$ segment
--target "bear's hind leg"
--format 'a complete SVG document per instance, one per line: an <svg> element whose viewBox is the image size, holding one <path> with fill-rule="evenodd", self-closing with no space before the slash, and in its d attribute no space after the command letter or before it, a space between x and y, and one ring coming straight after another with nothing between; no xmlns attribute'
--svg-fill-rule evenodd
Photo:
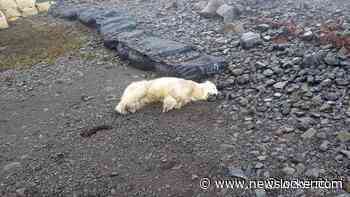
<svg viewBox="0 0 350 197"><path fill-rule="evenodd" d="M177 104L177 103L176 99L172 98L174 97L168 96L164 98L163 103L163 108L162 112L167 112L175 108Z"/></svg>

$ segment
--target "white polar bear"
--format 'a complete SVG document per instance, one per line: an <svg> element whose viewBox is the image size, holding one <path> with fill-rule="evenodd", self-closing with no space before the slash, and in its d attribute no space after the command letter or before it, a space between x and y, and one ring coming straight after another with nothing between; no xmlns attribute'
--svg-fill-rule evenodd
<svg viewBox="0 0 350 197"><path fill-rule="evenodd" d="M122 114L126 114L129 112L134 113L146 105L151 103L162 102L163 104L163 112L167 112L173 109L178 109L192 101L207 100L209 96L218 94L218 91L216 87L212 82L208 81L201 83L197 83L193 81L179 78L171 77L165 77L147 81L145 80L131 83L125 90L122 96L121 100L118 104L115 109L118 112Z"/></svg>

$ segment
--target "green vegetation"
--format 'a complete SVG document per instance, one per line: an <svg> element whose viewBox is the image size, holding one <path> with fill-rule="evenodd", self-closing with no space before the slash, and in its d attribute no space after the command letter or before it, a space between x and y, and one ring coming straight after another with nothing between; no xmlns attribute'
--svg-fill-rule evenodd
<svg viewBox="0 0 350 197"><path fill-rule="evenodd" d="M13 69L13 68L18 69L29 68L36 63L43 62L50 64L54 63L57 58L68 52L75 52L81 48L84 40L75 28L57 23L50 23L44 20L48 19L37 17L35 19L31 18L21 19L11 24L9 29L0 31L0 70Z"/></svg>

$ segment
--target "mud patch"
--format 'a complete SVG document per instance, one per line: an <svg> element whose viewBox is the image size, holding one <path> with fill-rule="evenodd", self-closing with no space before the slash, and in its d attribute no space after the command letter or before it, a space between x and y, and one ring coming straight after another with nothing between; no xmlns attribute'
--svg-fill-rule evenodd
<svg viewBox="0 0 350 197"><path fill-rule="evenodd" d="M11 23L11 27L5 30L0 31L0 71L14 68L18 69L29 68L36 63L43 62L51 64L59 57L68 52L75 51L80 48L84 40L84 36L82 36L82 30L76 26L71 26L58 23L45 17L35 16L37 17L24 18Z"/></svg>
<svg viewBox="0 0 350 197"><path fill-rule="evenodd" d="M110 130L114 128L110 125L97 125L99 126L95 126L91 128L83 130L80 134L81 136L85 138L90 137L96 134L97 132L105 130Z"/></svg>

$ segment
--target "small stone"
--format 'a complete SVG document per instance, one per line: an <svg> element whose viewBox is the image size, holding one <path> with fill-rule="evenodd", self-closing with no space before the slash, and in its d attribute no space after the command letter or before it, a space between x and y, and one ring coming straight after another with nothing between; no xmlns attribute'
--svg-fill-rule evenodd
<svg viewBox="0 0 350 197"><path fill-rule="evenodd" d="M260 161L262 161L266 160L267 157L262 155L263 156L259 156L256 158Z"/></svg>
<svg viewBox="0 0 350 197"><path fill-rule="evenodd" d="M308 66L319 66L321 63L323 59L323 53L314 53L310 54L305 54L304 57L303 61L303 65Z"/></svg>
<svg viewBox="0 0 350 197"><path fill-rule="evenodd" d="M308 31L306 32L300 37L304 40L309 41L313 40L314 36L313 32L312 31Z"/></svg>
<svg viewBox="0 0 350 197"><path fill-rule="evenodd" d="M3 170L6 171L12 170L13 169L20 168L21 167L21 163L19 162L13 162L11 163L10 163L4 166Z"/></svg>
<svg viewBox="0 0 350 197"><path fill-rule="evenodd" d="M336 137L339 141L343 142L347 142L350 141L350 132L344 131L340 131L342 132L338 132Z"/></svg>
<svg viewBox="0 0 350 197"><path fill-rule="evenodd" d="M235 146L230 144L220 144L220 148L223 150L226 150L235 149Z"/></svg>
<svg viewBox="0 0 350 197"><path fill-rule="evenodd" d="M116 189L112 188L114 189L111 189L111 195L116 195L117 193Z"/></svg>
<svg viewBox="0 0 350 197"><path fill-rule="evenodd" d="M20 189L16 189L16 194L20 197L25 197L26 195L25 194L26 188L18 188Z"/></svg>
<svg viewBox="0 0 350 197"><path fill-rule="evenodd" d="M304 139L308 139L313 137L317 132L314 128L311 128L309 129L304 133L300 136Z"/></svg>
<svg viewBox="0 0 350 197"><path fill-rule="evenodd" d="M287 85L288 81L283 81L285 82L279 82L273 85L274 88L279 89L285 89L283 88Z"/></svg>
<svg viewBox="0 0 350 197"><path fill-rule="evenodd" d="M337 161L342 161L343 159L343 155L339 154L335 157L336 162Z"/></svg>
<svg viewBox="0 0 350 197"><path fill-rule="evenodd" d="M304 164L300 163L299 162L296 166L297 173L300 175L301 174L305 171L306 168Z"/></svg>
<svg viewBox="0 0 350 197"><path fill-rule="evenodd" d="M267 195L265 190L263 189L259 189L255 190L255 196L258 197L266 197Z"/></svg>
<svg viewBox="0 0 350 197"><path fill-rule="evenodd" d="M324 59L325 63L332 66L336 66L340 64L340 61L336 55L331 53L328 53Z"/></svg>
<svg viewBox="0 0 350 197"><path fill-rule="evenodd" d="M195 174L192 174L191 179L191 180L195 180L199 178L199 176Z"/></svg>
<svg viewBox="0 0 350 197"><path fill-rule="evenodd" d="M260 162L257 162L255 166L255 169L260 169L264 167L264 164Z"/></svg>
<svg viewBox="0 0 350 197"><path fill-rule="evenodd" d="M266 69L263 73L264 75L268 77L273 75L275 73L270 69Z"/></svg>
<svg viewBox="0 0 350 197"><path fill-rule="evenodd" d="M240 43L242 47L242 48L247 49L253 48L254 47L261 43L261 38L259 34L252 32L248 32L243 34L242 35L240 39Z"/></svg>
<svg viewBox="0 0 350 197"><path fill-rule="evenodd" d="M287 175L293 175L295 173L295 169L291 167L287 166L283 168L282 171L283 172Z"/></svg>
<svg viewBox="0 0 350 197"><path fill-rule="evenodd" d="M326 173L325 172L325 170L318 168L311 168L313 169L308 169L305 173L305 175L310 177L317 178L321 175L320 174Z"/></svg>
<svg viewBox="0 0 350 197"><path fill-rule="evenodd" d="M245 30L243 24L240 22L236 22L234 23L225 23L223 29L224 32L227 33L231 32L239 34L243 34L241 33L245 32Z"/></svg>
<svg viewBox="0 0 350 197"><path fill-rule="evenodd" d="M326 140L324 141L323 141L319 148L320 150L325 152L326 151L328 150L328 147L330 143L330 142Z"/></svg>
<svg viewBox="0 0 350 197"><path fill-rule="evenodd" d="M237 79L237 82L241 85L243 85L249 83L250 79L249 74L245 74L241 76L240 75Z"/></svg>
<svg viewBox="0 0 350 197"><path fill-rule="evenodd" d="M194 4L194 9L199 10L201 10L205 8L207 4L207 2L205 1L199 1L198 3Z"/></svg>
<svg viewBox="0 0 350 197"><path fill-rule="evenodd" d="M248 99L244 97L240 97L239 100L239 104L244 107L248 105L249 103Z"/></svg>
<svg viewBox="0 0 350 197"><path fill-rule="evenodd" d="M338 97L341 97L341 93L337 92L327 92L322 95L325 100L330 101L336 101L340 98Z"/></svg>
<svg viewBox="0 0 350 197"><path fill-rule="evenodd" d="M233 167L235 166L231 166L227 168L227 174L228 176L240 178L247 179L247 177L241 168Z"/></svg>
<svg viewBox="0 0 350 197"><path fill-rule="evenodd" d="M112 173L111 171L110 177L120 176L119 175L119 173L115 171L113 171Z"/></svg>
<svg viewBox="0 0 350 197"><path fill-rule="evenodd" d="M269 41L273 38L271 36L267 35L268 36L263 36L262 40L263 39L265 41Z"/></svg>
<svg viewBox="0 0 350 197"><path fill-rule="evenodd" d="M236 68L238 69L230 69L230 70L234 76L239 76L243 74L244 70L242 69Z"/></svg>
<svg viewBox="0 0 350 197"><path fill-rule="evenodd" d="M330 104L326 103L323 103L320 108L320 111L326 113L331 113L333 109L333 108Z"/></svg>
<svg viewBox="0 0 350 197"><path fill-rule="evenodd" d="M344 154L349 160L350 158L350 151L346 150L341 150L340 153Z"/></svg>
<svg viewBox="0 0 350 197"><path fill-rule="evenodd" d="M258 61L257 60L256 65L258 68L263 68L268 67L266 66L268 65L263 62Z"/></svg>
<svg viewBox="0 0 350 197"><path fill-rule="evenodd" d="M307 130L315 124L315 122L312 118L308 117L301 117L303 118L298 118L297 121L298 121L296 127L297 125L297 128L303 131L306 131Z"/></svg>

